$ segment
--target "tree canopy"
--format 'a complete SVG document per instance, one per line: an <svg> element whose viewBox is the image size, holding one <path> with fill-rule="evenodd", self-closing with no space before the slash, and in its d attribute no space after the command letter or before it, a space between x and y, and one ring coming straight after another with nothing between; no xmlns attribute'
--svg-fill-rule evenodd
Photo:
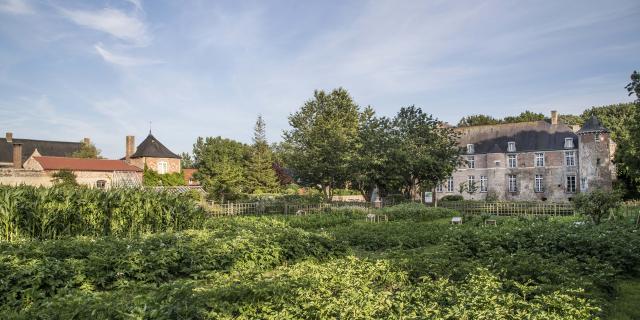
<svg viewBox="0 0 640 320"><path fill-rule="evenodd" d="M101 151L91 142L83 141L81 141L81 146L79 150L71 154L71 157L76 158L88 158L97 159L102 158L100 155Z"/></svg>
<svg viewBox="0 0 640 320"><path fill-rule="evenodd" d="M464 116L458 123L457 127L463 127L483 125L492 125L501 123L501 120L500 120L488 115L478 114L474 115Z"/></svg>
<svg viewBox="0 0 640 320"><path fill-rule="evenodd" d="M354 157L358 132L359 108L345 89L338 88L329 93L322 90L316 90L312 99L307 101L299 110L289 116L290 130L284 132L284 139L288 146L289 150L286 154L286 163L300 179L312 185L321 186L325 197L330 200L333 188L341 186L352 178L350 167Z"/></svg>
<svg viewBox="0 0 640 320"><path fill-rule="evenodd" d="M251 154L248 165L247 179L248 187L251 193L275 193L279 187L279 182L273 167L273 162L272 153L266 138L266 125L261 115L258 115L254 129L253 145L251 147Z"/></svg>
<svg viewBox="0 0 640 320"><path fill-rule="evenodd" d="M199 137L193 147L193 152L195 165L198 170L194 176L202 185L212 198L219 200L232 200L238 197L239 195L248 191L245 174L245 170L250 153L248 145L232 140L219 137Z"/></svg>

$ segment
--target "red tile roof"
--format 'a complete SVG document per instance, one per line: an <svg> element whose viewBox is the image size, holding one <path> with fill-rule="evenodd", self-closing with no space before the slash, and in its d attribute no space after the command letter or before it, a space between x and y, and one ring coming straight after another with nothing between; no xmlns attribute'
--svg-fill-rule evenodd
<svg viewBox="0 0 640 320"><path fill-rule="evenodd" d="M139 168L128 164L125 161L119 160L89 159L62 157L52 157L42 156L33 158L42 166L44 170L57 170L66 169L74 171L143 171Z"/></svg>
<svg viewBox="0 0 640 320"><path fill-rule="evenodd" d="M196 169L187 168L183 169L183 175L185 180L185 184L190 185L189 182L191 179L192 183L191 185L197 185L201 184L192 176L199 170Z"/></svg>

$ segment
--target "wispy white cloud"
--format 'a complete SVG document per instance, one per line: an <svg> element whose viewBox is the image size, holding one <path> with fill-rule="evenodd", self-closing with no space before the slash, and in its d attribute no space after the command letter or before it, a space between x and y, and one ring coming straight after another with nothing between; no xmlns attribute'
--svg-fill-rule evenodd
<svg viewBox="0 0 640 320"><path fill-rule="evenodd" d="M94 47L99 55L107 62L117 65L122 66L140 66L154 64L159 64L163 61L150 59L133 57L125 55L117 54L107 50L101 43L97 43Z"/></svg>
<svg viewBox="0 0 640 320"><path fill-rule="evenodd" d="M125 13L119 10L110 8L105 8L100 10L95 11L73 10L61 9L64 16L79 25L96 30L104 32L129 43L143 46L149 44L150 38L145 23L136 17Z"/></svg>
<svg viewBox="0 0 640 320"><path fill-rule="evenodd" d="M138 10L142 11L143 9L142 4L142 0L126 0L130 3Z"/></svg>
<svg viewBox="0 0 640 320"><path fill-rule="evenodd" d="M21 15L22 14L31 14L35 13L34 8L29 4L28 4L26 0L0 0L0 10L8 13Z"/></svg>

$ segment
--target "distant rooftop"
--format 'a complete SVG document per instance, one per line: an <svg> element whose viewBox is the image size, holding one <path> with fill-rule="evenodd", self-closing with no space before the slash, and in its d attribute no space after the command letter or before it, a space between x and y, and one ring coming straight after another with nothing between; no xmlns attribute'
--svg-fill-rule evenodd
<svg viewBox="0 0 640 320"><path fill-rule="evenodd" d="M137 147L136 152L131 155L131 158L154 157L155 158L182 158L171 151L160 142L150 133L141 144Z"/></svg>

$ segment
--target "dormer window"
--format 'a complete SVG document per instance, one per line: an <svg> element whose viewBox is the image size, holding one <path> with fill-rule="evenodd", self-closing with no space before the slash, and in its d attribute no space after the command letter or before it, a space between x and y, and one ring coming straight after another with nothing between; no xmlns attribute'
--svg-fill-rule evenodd
<svg viewBox="0 0 640 320"><path fill-rule="evenodd" d="M574 143L573 138L565 138L564 144L564 148L567 149L573 149L574 147Z"/></svg>
<svg viewBox="0 0 640 320"><path fill-rule="evenodd" d="M516 150L516 146L514 141L510 141L509 143L508 141L508 146L507 151L510 152L515 152Z"/></svg>
<svg viewBox="0 0 640 320"><path fill-rule="evenodd" d="M595 142L599 142L601 140L600 137L600 132L596 132L595 135Z"/></svg>
<svg viewBox="0 0 640 320"><path fill-rule="evenodd" d="M467 154L474 154L474 144L467 144Z"/></svg>

